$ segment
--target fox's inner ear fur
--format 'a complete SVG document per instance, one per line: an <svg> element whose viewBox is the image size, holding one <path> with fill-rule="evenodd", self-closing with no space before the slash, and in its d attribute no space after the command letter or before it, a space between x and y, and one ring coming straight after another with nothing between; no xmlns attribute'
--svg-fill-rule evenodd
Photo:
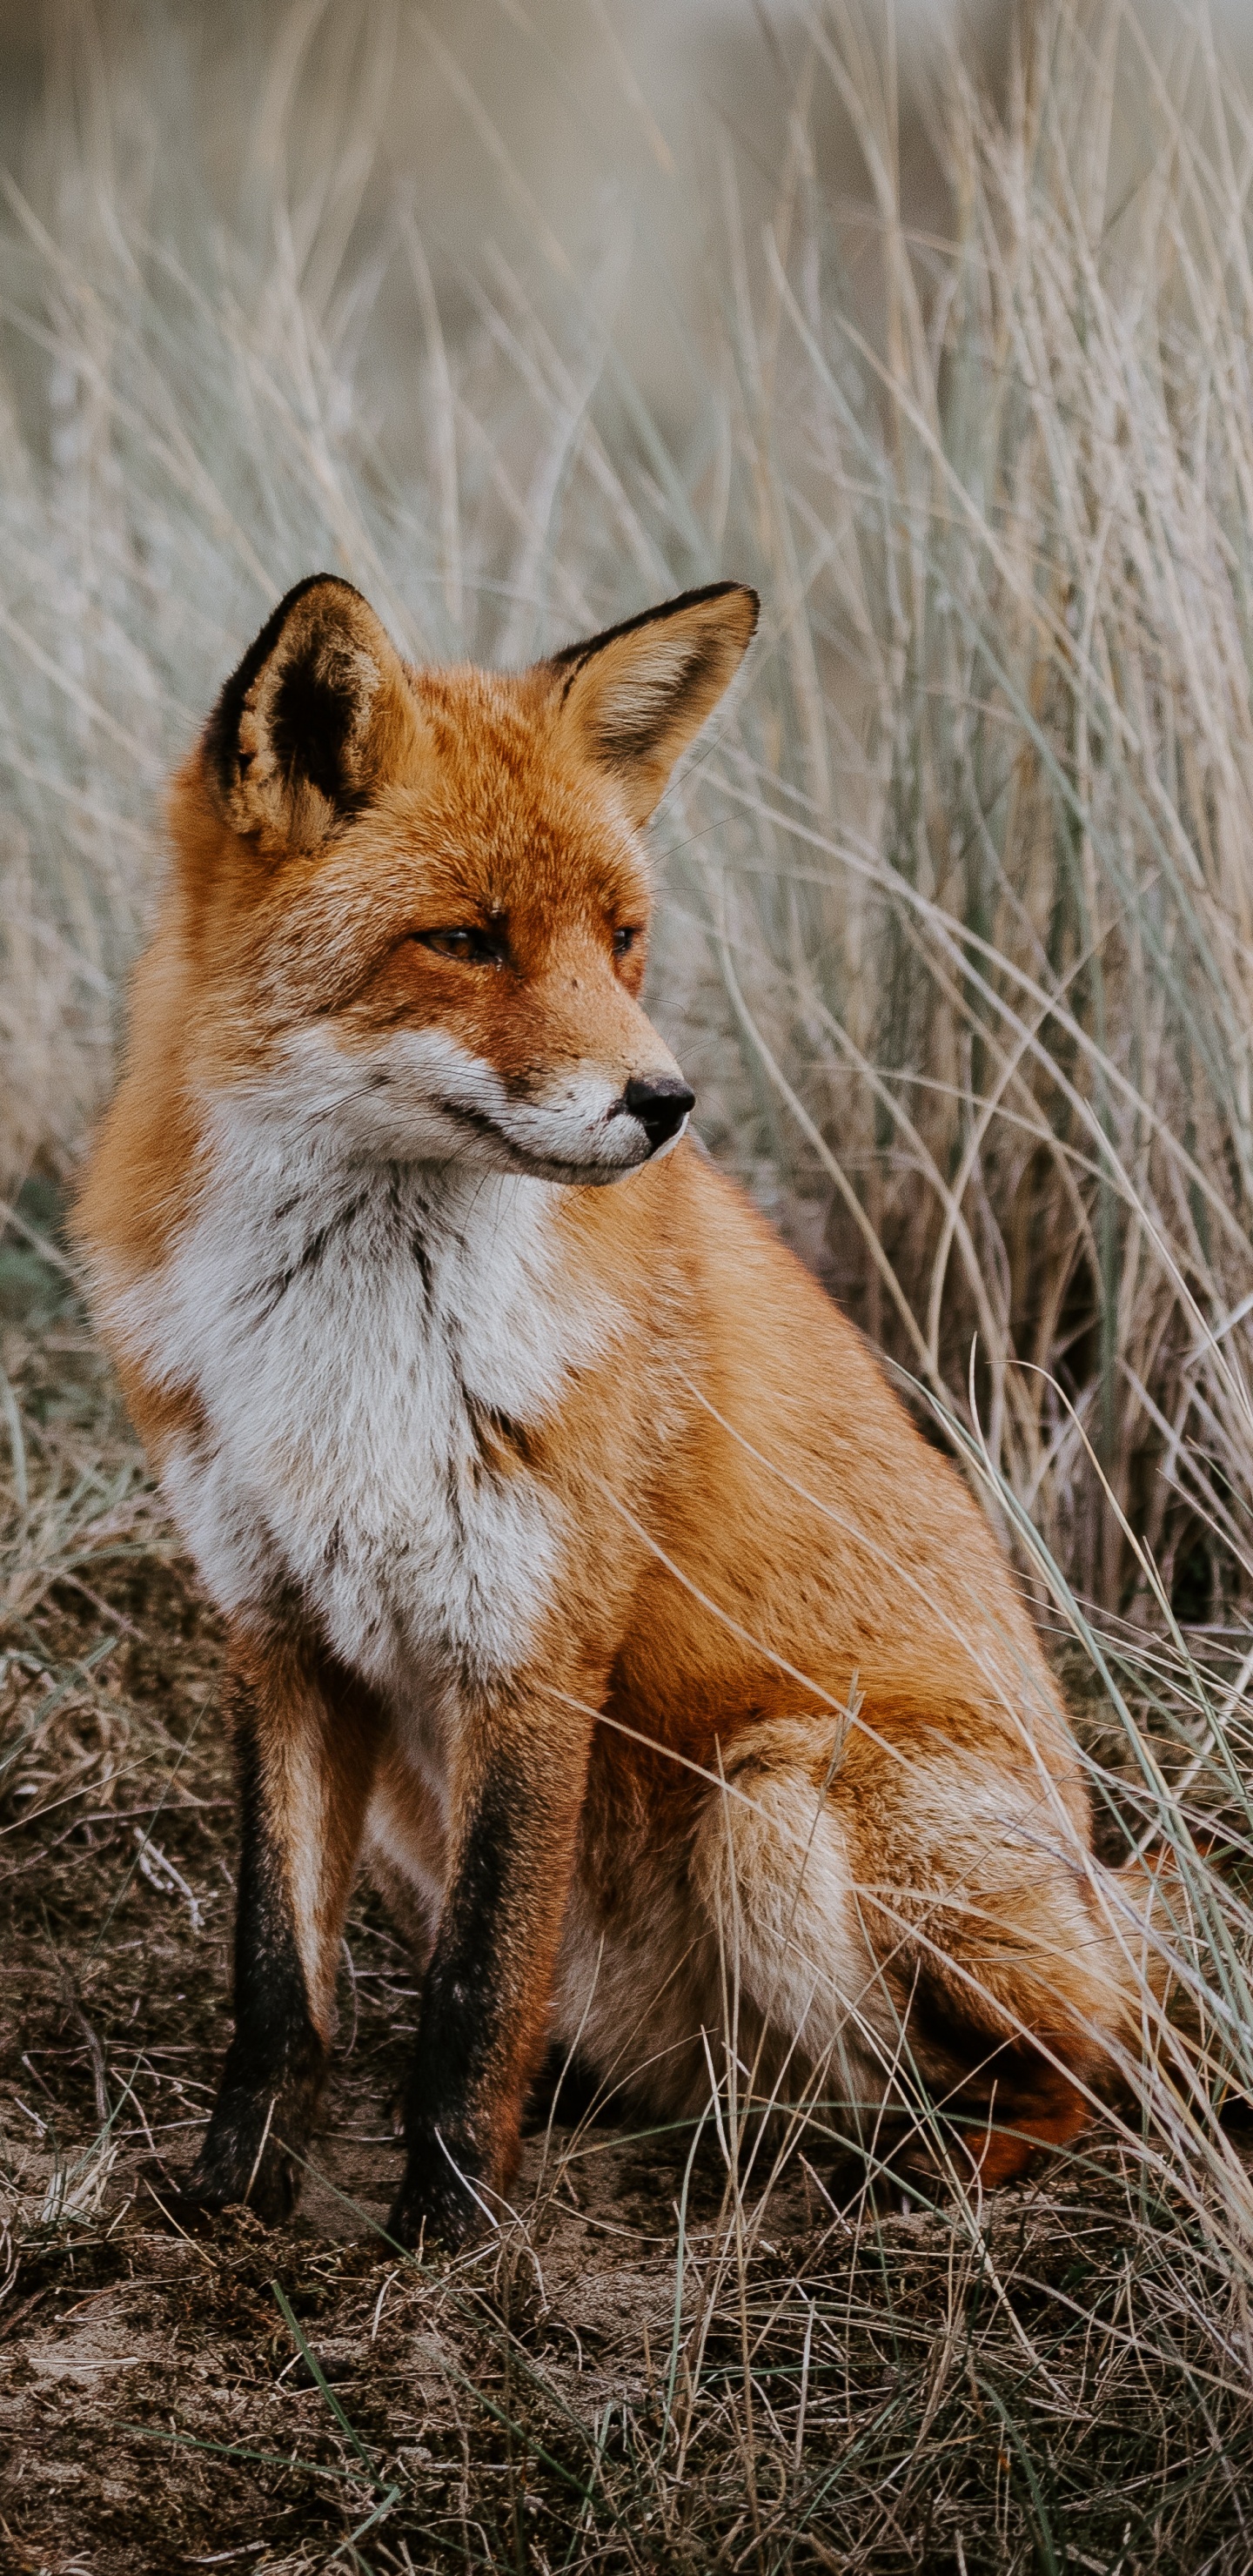
<svg viewBox="0 0 1253 2576"><path fill-rule="evenodd" d="M416 729L416 712L401 662L372 608L351 585L333 576L315 575L290 591L267 622L222 692L204 735L205 765L227 820L240 835L257 838L263 851L313 850L369 801L371 793L399 768Z"/></svg>
<svg viewBox="0 0 1253 2576"><path fill-rule="evenodd" d="M616 778L635 823L644 822L659 800L677 758L698 731L734 675L756 628L759 601L752 588L729 582L690 592L589 640L563 649L544 666L559 694L558 733L572 749Z"/></svg>

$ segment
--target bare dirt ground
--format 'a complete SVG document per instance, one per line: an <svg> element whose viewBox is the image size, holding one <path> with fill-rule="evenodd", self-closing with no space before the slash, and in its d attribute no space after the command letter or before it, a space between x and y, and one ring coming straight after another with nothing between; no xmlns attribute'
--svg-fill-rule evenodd
<svg viewBox="0 0 1253 2576"><path fill-rule="evenodd" d="M56 1265L23 1237L0 1267L16 1508L0 1639L0 2184L5 2227L0 2310L0 2561L33 2576L121 2576L121 2571L487 2568L1004 2570L1245 2571L1253 2561L1248 2317L1191 2204L1109 2132L986 2206L905 2207L898 2191L852 2186L818 2116L776 2174L719 2129L643 2136L557 2113L527 2142L516 2226L454 2262L402 2258L380 2232L399 2159L393 2113L415 2019L415 1979L403 1940L372 1893L360 1890L345 1945L337 2071L296 2222L269 2234L245 2212L192 2240L166 2216L161 2194L192 2157L227 2039L233 1836L229 1766L215 1710L220 1633L153 1502L109 1377Z"/></svg>

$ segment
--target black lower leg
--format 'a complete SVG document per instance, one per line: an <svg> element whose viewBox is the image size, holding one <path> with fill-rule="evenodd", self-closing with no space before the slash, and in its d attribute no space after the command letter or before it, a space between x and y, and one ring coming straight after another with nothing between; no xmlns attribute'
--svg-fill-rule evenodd
<svg viewBox="0 0 1253 2576"><path fill-rule="evenodd" d="M235 1728L241 1817L241 1842L235 1944L235 2030L214 2111L187 2196L202 2208L244 2203L269 2223L289 2216L300 2185L299 2155L307 2141L324 2079L327 2052L312 2019L289 1893L267 1810L255 1714L245 1687L237 1685Z"/></svg>
<svg viewBox="0 0 1253 2576"><path fill-rule="evenodd" d="M406 2108L406 2171L387 2226L399 2243L415 2244L423 2231L452 2246L497 2214L492 2205L513 2162L526 2066L516 2064L519 1975L520 1960L533 1945L529 1886L526 1789L507 1759L499 1758L488 1777L467 1833L428 1966Z"/></svg>

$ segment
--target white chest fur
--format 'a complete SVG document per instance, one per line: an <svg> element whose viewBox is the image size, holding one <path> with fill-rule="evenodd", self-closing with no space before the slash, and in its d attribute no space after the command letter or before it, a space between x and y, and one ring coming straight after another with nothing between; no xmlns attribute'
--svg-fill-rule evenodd
<svg viewBox="0 0 1253 2576"><path fill-rule="evenodd" d="M357 1166L244 1127L220 1125L214 1167L197 1216L161 1272L111 1302L114 1326L164 1382L194 1391L207 1428L197 1444L175 1444L161 1465L168 1499L209 1588L227 1613L258 1608L295 1584L340 1658L390 1692L403 1692L415 1669L488 1675L517 1667L552 1591L562 1549L560 1506L509 1443L557 1406L568 1371L598 1358L613 1332L613 1314L580 1300L560 1261L552 1184L483 1174L444 1177L422 1168Z"/></svg>

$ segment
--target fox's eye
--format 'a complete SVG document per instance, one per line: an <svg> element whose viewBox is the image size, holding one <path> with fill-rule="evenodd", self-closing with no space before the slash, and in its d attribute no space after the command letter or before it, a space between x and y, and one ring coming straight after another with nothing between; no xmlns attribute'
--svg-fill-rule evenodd
<svg viewBox="0 0 1253 2576"><path fill-rule="evenodd" d="M417 943L439 956L461 962L502 964L504 956L504 944L500 937L486 930L461 926L434 929L414 934Z"/></svg>
<svg viewBox="0 0 1253 2576"><path fill-rule="evenodd" d="M451 958L468 958L472 949L472 935L467 929L455 928L438 930L417 934L418 943L438 955Z"/></svg>
<svg viewBox="0 0 1253 2576"><path fill-rule="evenodd" d="M623 957L631 951L639 935L637 926L624 926L616 929L613 935L613 948L615 956Z"/></svg>

